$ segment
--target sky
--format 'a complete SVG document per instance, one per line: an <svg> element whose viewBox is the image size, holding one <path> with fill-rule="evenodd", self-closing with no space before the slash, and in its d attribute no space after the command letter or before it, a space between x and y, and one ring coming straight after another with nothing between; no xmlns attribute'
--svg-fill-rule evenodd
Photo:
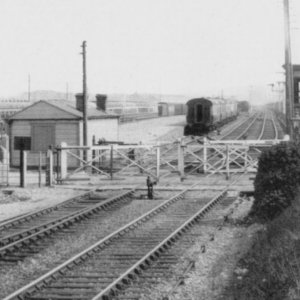
<svg viewBox="0 0 300 300"><path fill-rule="evenodd" d="M90 93L135 93L188 94L198 95L209 94L238 94L243 88L245 93L252 93L256 86L266 87L270 83L284 80L283 72L284 53L283 0L0 0L0 32L1 36L0 59L0 97L14 96L28 90L28 77L30 73L31 90L45 90L66 91L67 84L69 92L82 92L82 64L81 45L84 40L87 44L87 85ZM290 0L292 47L292 55L293 63L300 63L300 30L300 5L299 0Z"/></svg>

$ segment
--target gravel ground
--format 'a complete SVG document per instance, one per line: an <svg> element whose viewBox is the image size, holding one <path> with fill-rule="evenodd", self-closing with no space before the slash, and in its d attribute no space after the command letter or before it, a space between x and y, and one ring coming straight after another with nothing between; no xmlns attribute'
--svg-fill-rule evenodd
<svg viewBox="0 0 300 300"><path fill-rule="evenodd" d="M5 188L0 191L0 221L10 218L36 210L60 203L70 198L83 192L83 191L59 188L52 188L45 187L41 188Z"/></svg>
<svg viewBox="0 0 300 300"><path fill-rule="evenodd" d="M215 209L210 213L210 217L222 220L222 216L233 211L230 217L228 224L220 230L216 228L214 224L211 225L199 226L199 230L196 229L194 233L198 230L198 237L193 245L188 249L174 268L172 277L162 281L160 285L152 288L152 293L142 298L143 300L160 299L162 295L168 295L168 300L198 300L202 299L209 300L231 300L227 296L223 296L223 291L228 283L232 273L242 273L248 270L240 270L236 268L236 264L249 247L255 234L260 228L257 224L247 228L234 225L236 221L241 219L248 213L253 201L244 201L238 204L236 200L226 211L222 211L222 208ZM195 261L195 268L187 274L183 276L184 280L184 284L175 289L174 293L168 294L173 289L177 279L181 277L187 264L191 259ZM202 254L202 248L204 244L206 251ZM214 236L214 241L210 240L212 233Z"/></svg>
<svg viewBox="0 0 300 300"><path fill-rule="evenodd" d="M164 117L145 120L140 121L131 123L125 123L120 125L119 130L119 139L127 143L137 143L142 142L143 144L148 143L154 143L158 140L174 140L174 137L177 138L183 135L183 129L185 122L186 117L182 115L180 116L168 117Z"/></svg>

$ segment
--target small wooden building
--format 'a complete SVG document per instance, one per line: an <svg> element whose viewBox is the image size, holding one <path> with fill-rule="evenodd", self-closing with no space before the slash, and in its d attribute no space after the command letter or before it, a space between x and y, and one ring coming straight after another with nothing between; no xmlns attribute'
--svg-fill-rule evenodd
<svg viewBox="0 0 300 300"><path fill-rule="evenodd" d="M41 151L46 151L50 145L55 147L65 141L69 145L83 145L83 126L82 99L77 99L76 106L72 106L72 102L60 100L54 101L46 101L42 100L27 107L13 115L9 120L10 150L10 162L12 166L19 166L20 152L22 148L29 152L31 158L29 162L32 165L37 165L39 153ZM88 107L88 145L92 145L93 140L97 141L101 139L112 141L118 141L118 136L119 116L106 113L98 107Z"/></svg>

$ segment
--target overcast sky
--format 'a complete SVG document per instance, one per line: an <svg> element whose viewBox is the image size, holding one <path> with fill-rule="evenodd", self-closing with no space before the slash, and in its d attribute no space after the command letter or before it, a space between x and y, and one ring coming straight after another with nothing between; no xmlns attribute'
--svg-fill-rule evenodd
<svg viewBox="0 0 300 300"><path fill-rule="evenodd" d="M12 96L27 91L28 74L31 75L31 90L50 90L65 91L67 81L71 92L80 92L82 88L82 58L80 54L82 41L87 40L87 70L88 88L91 93L138 92L200 94L210 91L226 91L231 87L263 85L283 79L281 67L284 61L283 12L282 0L0 0L1 17L0 22L1 44L0 53L0 96ZM291 0L291 27L299 27L300 11L300 0ZM293 63L300 63L300 43L297 37L300 31L292 29Z"/></svg>

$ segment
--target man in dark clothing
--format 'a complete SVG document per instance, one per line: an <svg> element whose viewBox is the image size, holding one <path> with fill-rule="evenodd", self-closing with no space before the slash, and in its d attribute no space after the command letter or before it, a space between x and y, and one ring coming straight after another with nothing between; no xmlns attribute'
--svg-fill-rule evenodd
<svg viewBox="0 0 300 300"><path fill-rule="evenodd" d="M150 176L148 176L146 181L148 190L148 199L153 199L153 182L151 180Z"/></svg>

